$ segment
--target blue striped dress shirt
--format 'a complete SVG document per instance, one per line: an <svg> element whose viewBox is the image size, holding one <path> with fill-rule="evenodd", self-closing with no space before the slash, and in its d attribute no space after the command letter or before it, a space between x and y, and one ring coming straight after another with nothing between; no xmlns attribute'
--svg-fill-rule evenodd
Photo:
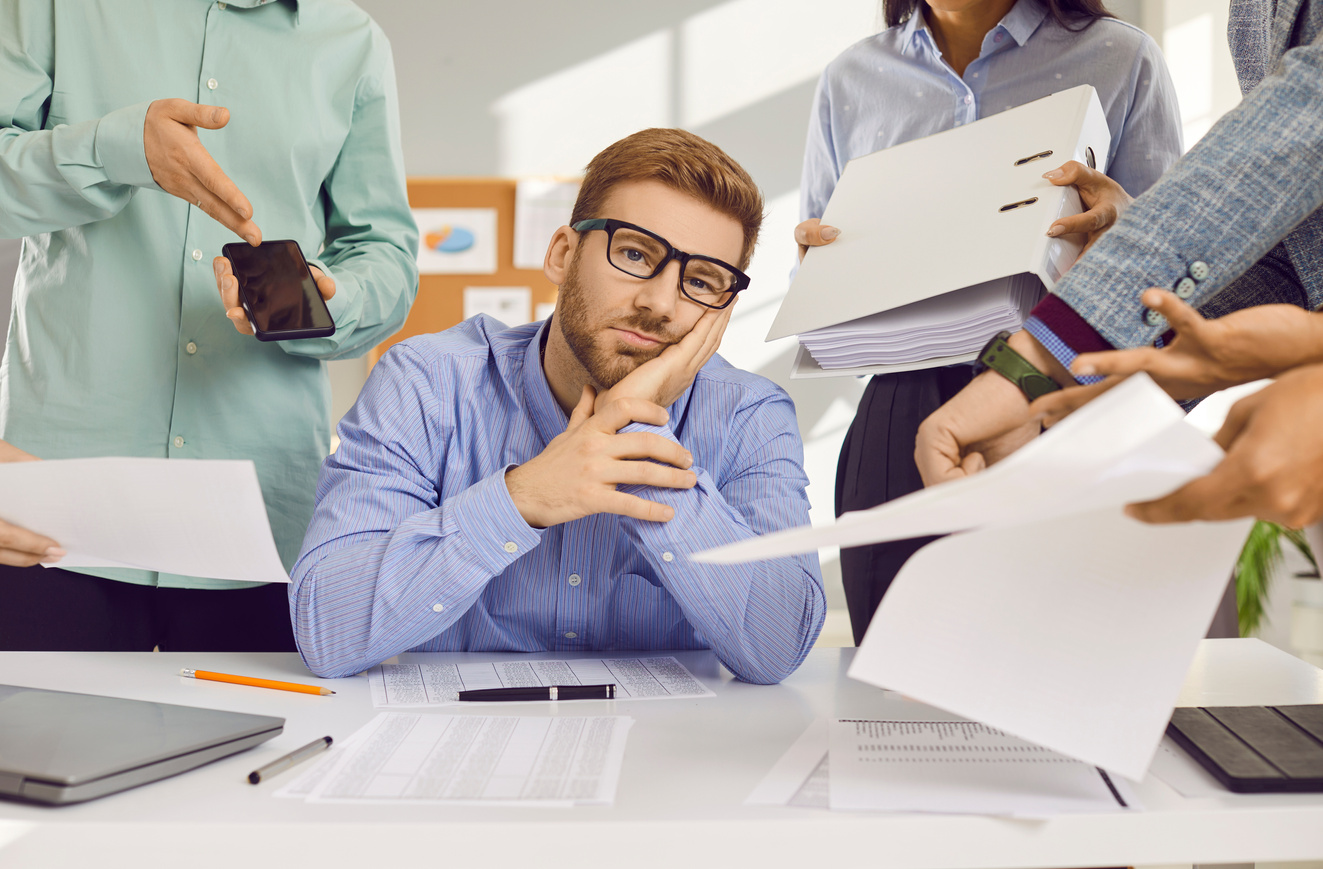
<svg viewBox="0 0 1323 869"><path fill-rule="evenodd" d="M811 648L825 618L825 599L816 555L787 558L750 565L721 566L692 563L686 554L808 522L807 481L793 402L772 382L713 357L670 410L667 427L630 425L677 441L693 453L697 484L692 490L620 487L675 508L675 519L659 524L603 513L545 529L528 527L508 495L505 470L537 456L569 423L545 379L540 360L541 323L508 329L481 315L446 331L402 341L381 359L339 430L341 446L322 466L313 518L292 576L291 609L296 639L306 664L321 677L352 675L403 651L564 651L710 648L740 680L772 684L791 674Z"/></svg>
<svg viewBox="0 0 1323 869"><path fill-rule="evenodd" d="M801 189L801 219L820 217L848 160L902 143L958 127L1075 86L1088 83L1096 89L1111 135L1106 172L1134 197L1152 185L1181 154L1180 118L1173 84L1156 43L1141 30L1116 19L1101 19L1079 32L1070 32L1055 22L1039 0L1020 0L984 38L980 54L959 77L945 61L921 14L854 45L830 63L822 75L810 119ZM951 229L959 225L958 215L953 215Z"/></svg>

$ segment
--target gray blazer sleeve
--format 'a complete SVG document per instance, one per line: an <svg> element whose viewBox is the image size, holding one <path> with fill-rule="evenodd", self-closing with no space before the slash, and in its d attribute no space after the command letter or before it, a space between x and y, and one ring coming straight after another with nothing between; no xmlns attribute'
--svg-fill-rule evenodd
<svg viewBox="0 0 1323 869"><path fill-rule="evenodd" d="M1271 301L1291 301L1314 309L1323 303L1323 275L1308 267L1323 261L1323 180L1323 40L1286 51L1279 68L1215 125L1159 182L1137 200L1118 223L1066 274L1053 291L1115 348L1151 344L1167 327L1147 325L1139 296L1149 287L1173 287L1197 260L1209 265L1209 275L1197 284L1190 303L1210 313Z"/></svg>

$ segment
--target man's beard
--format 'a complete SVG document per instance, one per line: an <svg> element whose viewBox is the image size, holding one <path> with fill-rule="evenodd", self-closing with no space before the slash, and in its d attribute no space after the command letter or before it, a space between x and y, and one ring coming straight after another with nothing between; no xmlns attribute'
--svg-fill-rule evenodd
<svg viewBox="0 0 1323 869"><path fill-rule="evenodd" d="M589 293L579 282L579 265L580 247L573 255L558 295L555 318L572 353L598 387L608 390L642 364L658 356L672 343L678 340L667 327L668 321L658 319L641 312L616 321L612 325L661 339L663 343L653 348L639 348L614 340L615 347L604 347L596 340L609 315L602 315L602 320L595 322Z"/></svg>

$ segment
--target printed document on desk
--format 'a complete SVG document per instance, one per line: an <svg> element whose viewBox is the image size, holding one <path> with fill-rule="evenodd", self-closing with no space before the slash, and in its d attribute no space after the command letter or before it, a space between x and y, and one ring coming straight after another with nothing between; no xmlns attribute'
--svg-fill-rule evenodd
<svg viewBox="0 0 1323 869"><path fill-rule="evenodd" d="M0 463L0 519L55 539L68 553L57 567L125 567L184 575L243 581L289 583L289 578L276 550L255 468L251 461L111 457Z"/></svg>
<svg viewBox="0 0 1323 869"><path fill-rule="evenodd" d="M657 657L590 659L575 658L545 659L507 657L492 661L386 663L373 668L368 673L374 707L383 708L428 707L459 705L458 691L499 688L615 684L618 700L657 699L687 699L715 696L713 692L673 656ZM478 704L473 702L464 702L465 708Z"/></svg>
<svg viewBox="0 0 1323 869"><path fill-rule="evenodd" d="M424 803L568 807L578 805L609 805L614 802L627 736L634 719L624 716L569 717L565 716L494 717L396 713L382 713L352 737L348 746L329 769L315 771L316 781L307 801L387 804Z"/></svg>
<svg viewBox="0 0 1323 869"><path fill-rule="evenodd" d="M1089 404L1008 459L971 478L934 487L868 511L845 515L834 527L784 532L696 556L700 560L755 560L834 544L846 546L933 534L952 534L923 548L905 564L882 601L849 671L853 676L1132 779L1141 780L1159 743L1190 662L1220 600L1252 520L1153 526L1124 517L1123 505L1159 496L1212 469L1223 455L1214 442L1184 421L1180 409L1146 376L1136 376Z"/></svg>

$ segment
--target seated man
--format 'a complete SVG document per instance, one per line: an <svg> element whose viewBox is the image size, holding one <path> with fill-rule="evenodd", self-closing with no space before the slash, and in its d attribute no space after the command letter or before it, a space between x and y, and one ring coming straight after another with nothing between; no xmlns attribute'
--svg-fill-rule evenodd
<svg viewBox="0 0 1323 869"><path fill-rule="evenodd" d="M329 678L357 673L403 651L570 651L710 648L737 677L751 682L776 683L800 665L824 623L825 601L817 559L811 555L735 567L692 564L686 554L808 522L805 474L793 403L776 385L714 357L756 241L764 203L749 175L717 147L685 131L650 129L608 147L590 163L570 223L551 239L543 270L560 289L552 319L510 329L481 315L446 331L402 341L381 359L339 430L341 445L321 469L315 513L292 577L291 610L297 644L311 671Z"/></svg>

